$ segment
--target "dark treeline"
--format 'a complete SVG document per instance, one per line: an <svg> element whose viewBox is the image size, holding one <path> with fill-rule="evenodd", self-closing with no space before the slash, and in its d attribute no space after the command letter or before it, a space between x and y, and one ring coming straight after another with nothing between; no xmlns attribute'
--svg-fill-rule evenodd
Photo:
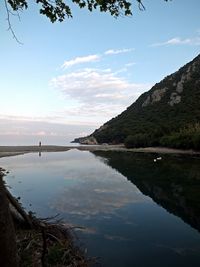
<svg viewBox="0 0 200 267"><path fill-rule="evenodd" d="M199 150L200 148L200 123L195 123L197 124L187 126L187 127L182 128L178 131L173 131L173 132L166 135L160 136L153 135L152 133L147 134L143 133L134 135L129 135L125 140L125 146L128 148L140 147L153 146L161 146L174 148L181 149L190 149Z"/></svg>

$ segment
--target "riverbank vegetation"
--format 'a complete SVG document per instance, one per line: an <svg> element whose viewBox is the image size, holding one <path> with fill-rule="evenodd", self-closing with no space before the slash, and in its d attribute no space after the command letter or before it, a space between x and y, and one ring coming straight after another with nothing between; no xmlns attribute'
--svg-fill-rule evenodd
<svg viewBox="0 0 200 267"><path fill-rule="evenodd" d="M180 149L189 149L200 150L200 123L194 123L196 124L191 124L177 131L174 131L168 134L161 136L157 135L152 135L152 133L146 134L140 133L142 134L129 135L125 140L125 146L128 148L146 147L151 146L161 146Z"/></svg>
<svg viewBox="0 0 200 267"><path fill-rule="evenodd" d="M169 135L163 136L160 140L160 144L164 146L181 149L189 149L191 148L195 150L200 150L200 124L198 123L197 123L193 125L190 125L181 129L177 132L174 132Z"/></svg>

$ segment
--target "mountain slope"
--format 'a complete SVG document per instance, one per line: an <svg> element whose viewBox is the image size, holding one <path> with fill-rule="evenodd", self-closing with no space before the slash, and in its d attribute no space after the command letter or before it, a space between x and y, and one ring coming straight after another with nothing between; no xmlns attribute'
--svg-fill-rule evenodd
<svg viewBox="0 0 200 267"><path fill-rule="evenodd" d="M141 95L135 102L119 115L106 123L89 136L91 138L99 143L111 143L113 144L122 143L128 140L133 143L133 146L158 145L163 145L163 141L169 146L167 143L172 135L182 134L182 132L190 132L192 128L194 132L200 134L200 127L198 123L200 123L200 54L196 58L181 68L176 72L164 78L161 82L156 84L147 92ZM87 143L88 137L80 139L75 140ZM188 144L187 148L191 146Z"/></svg>

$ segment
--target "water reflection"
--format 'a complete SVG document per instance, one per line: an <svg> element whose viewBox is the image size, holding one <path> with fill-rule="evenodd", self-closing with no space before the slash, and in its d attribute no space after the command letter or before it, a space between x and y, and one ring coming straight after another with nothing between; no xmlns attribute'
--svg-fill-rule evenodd
<svg viewBox="0 0 200 267"><path fill-rule="evenodd" d="M14 173L17 179L13 180L11 175L6 177L8 184L12 186L12 190L16 196L21 196L25 207L28 209L31 202L33 211L39 213L39 216L49 216L55 213L68 214L65 216L74 215L84 217L101 215L107 216L122 207L131 203L143 203L149 201L136 187L121 174L104 163L104 158L98 158L90 152L83 152L72 150L67 152L51 153L42 153L42 157L38 157L37 154L27 154L12 158L2 158L1 163L7 169L11 170L11 174Z"/></svg>
<svg viewBox="0 0 200 267"><path fill-rule="evenodd" d="M97 157L104 158L104 162L128 178L131 182L135 184L142 193L149 196L157 203L163 207L168 211L178 216L195 228L200 231L200 159L191 158L191 157L164 156L162 161L154 162L154 156L141 154L108 152L98 151L100 152L93 152Z"/></svg>
<svg viewBox="0 0 200 267"><path fill-rule="evenodd" d="M114 213L118 209L122 207L131 203L138 203L147 201L151 201L149 199L145 198L143 194L129 181L122 175L105 164L105 162L101 160L95 160L92 155L89 153L85 155L87 161L93 159L93 165L87 165L87 169L85 169L85 163L78 165L79 171L73 175L69 174L65 176L66 184L51 207L62 213L66 212L71 214L84 216L85 217L97 215L101 214L102 215Z"/></svg>
<svg viewBox="0 0 200 267"><path fill-rule="evenodd" d="M78 236L83 240L90 256L101 257L102 267L131 267L135 266L146 267L178 267L199 266L200 258L200 236L198 232L180 219L177 215L194 227L199 230L200 172L199 160L168 157L164 156L162 161L154 162L154 156L138 154L114 152L98 152L92 153L73 150L67 152L51 153L42 153L42 157L38 157L38 154L29 154L13 157L0 159L0 165L11 172L6 178L7 182L11 187L15 196L20 196L23 206L34 211L41 217L49 217L60 213L60 217L69 224L83 226L86 231L78 232ZM173 214L169 214L167 210Z"/></svg>

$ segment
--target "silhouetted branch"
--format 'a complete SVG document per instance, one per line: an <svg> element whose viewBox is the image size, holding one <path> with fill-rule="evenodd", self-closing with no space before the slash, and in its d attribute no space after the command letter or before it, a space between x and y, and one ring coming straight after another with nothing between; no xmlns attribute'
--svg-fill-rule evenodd
<svg viewBox="0 0 200 267"><path fill-rule="evenodd" d="M7 13L7 17L6 19L8 23L8 29L6 30L11 31L13 37L18 43L22 45L23 43L19 41L19 40L16 35L13 29L10 18L10 15L17 16L20 21L20 17L18 11L17 14L14 13L10 11L7 4L7 0L4 0L6 12Z"/></svg>
<svg viewBox="0 0 200 267"><path fill-rule="evenodd" d="M22 217L29 227L32 228L32 222L29 216L28 216L24 210L18 202L7 189L8 188L5 188L5 192L7 197L9 201L17 211Z"/></svg>
<svg viewBox="0 0 200 267"><path fill-rule="evenodd" d="M144 9L145 11L145 6L143 4L141 0L138 0L138 5L139 9L143 11Z"/></svg>

